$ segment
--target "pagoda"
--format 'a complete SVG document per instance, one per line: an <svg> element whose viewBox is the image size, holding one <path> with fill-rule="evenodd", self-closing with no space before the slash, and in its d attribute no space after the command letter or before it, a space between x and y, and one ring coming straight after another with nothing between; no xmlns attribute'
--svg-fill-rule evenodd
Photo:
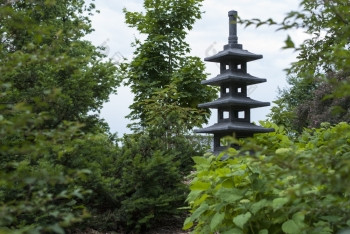
<svg viewBox="0 0 350 234"><path fill-rule="evenodd" d="M229 21L229 33L228 44L224 46L223 50L215 55L205 58L204 61L220 63L220 74L213 78L202 82L205 85L209 85L220 86L220 98L211 102L199 104L200 108L213 108L217 109L218 115L218 120L216 124L202 129L195 130L196 133L207 133L214 134L214 153L218 153L225 149L220 143L220 139L226 136L233 136L238 139L242 138L251 137L256 133L265 133L274 131L275 129L258 126L250 122L251 117L250 110L254 108L269 106L270 102L261 102L247 97L247 86L256 84L266 82L266 79L254 77L247 73L247 63L255 60L262 59L262 55L255 54L243 49L242 44L238 44L237 29L237 11L228 11Z"/></svg>

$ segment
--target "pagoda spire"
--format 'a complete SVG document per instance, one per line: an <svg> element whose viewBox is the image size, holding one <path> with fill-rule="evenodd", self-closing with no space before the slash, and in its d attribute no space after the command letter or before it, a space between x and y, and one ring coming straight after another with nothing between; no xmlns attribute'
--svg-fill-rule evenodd
<svg viewBox="0 0 350 234"><path fill-rule="evenodd" d="M238 44L237 27L237 11L236 11L233 10L228 12L229 22L229 31L228 44L224 46L224 49L231 48L235 48L242 49L242 45L240 44Z"/></svg>
<svg viewBox="0 0 350 234"><path fill-rule="evenodd" d="M228 12L229 20L229 32L228 43L231 44L238 44L237 29L237 11L236 11L233 10Z"/></svg>

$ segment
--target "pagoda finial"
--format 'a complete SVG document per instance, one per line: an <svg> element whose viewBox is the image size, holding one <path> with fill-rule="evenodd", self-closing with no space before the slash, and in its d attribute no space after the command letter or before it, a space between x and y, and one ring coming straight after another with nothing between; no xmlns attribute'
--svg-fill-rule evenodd
<svg viewBox="0 0 350 234"><path fill-rule="evenodd" d="M237 11L232 10L228 12L229 20L229 32L228 43L231 44L236 44L238 43L237 30Z"/></svg>
<svg viewBox="0 0 350 234"><path fill-rule="evenodd" d="M229 20L229 31L228 44L226 45L224 45L224 50L233 48L242 49L242 45L240 44L238 44L237 29L237 11L232 10L228 12Z"/></svg>

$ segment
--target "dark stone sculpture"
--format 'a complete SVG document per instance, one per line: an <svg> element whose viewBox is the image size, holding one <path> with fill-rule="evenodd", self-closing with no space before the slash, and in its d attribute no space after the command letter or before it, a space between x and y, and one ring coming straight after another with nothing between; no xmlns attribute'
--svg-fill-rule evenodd
<svg viewBox="0 0 350 234"><path fill-rule="evenodd" d="M260 107L269 106L270 102L261 102L247 97L247 86L250 85L266 82L266 79L254 77L247 73L247 62L253 61L261 58L264 56L255 54L243 49L242 45L238 44L237 29L237 11L231 11L228 13L229 19L229 31L228 44L224 46L224 50L210 57L203 59L209 62L215 62L220 63L220 74L214 78L202 82L202 84L220 86L220 98L211 102L200 104L199 107L206 108L216 108L218 111L218 123L206 128L195 130L196 133L209 133L214 134L214 153L218 153L224 149L220 144L220 138L227 136L234 136L238 138L252 137L256 133L265 133L274 131L274 129L258 126L250 122L250 109Z"/></svg>

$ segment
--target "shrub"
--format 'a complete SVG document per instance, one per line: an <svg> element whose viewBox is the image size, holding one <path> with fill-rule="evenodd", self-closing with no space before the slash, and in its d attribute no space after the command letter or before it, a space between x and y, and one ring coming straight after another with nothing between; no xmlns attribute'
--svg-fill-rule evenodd
<svg viewBox="0 0 350 234"><path fill-rule="evenodd" d="M163 222L180 214L178 207L182 207L187 193L187 189L183 182L183 176L179 168L180 162L174 158L175 156L166 151L161 150L161 146L155 147L157 144L147 134L139 135L135 138L131 136L125 138L121 154L116 163L118 170L117 178L119 179L117 198L120 206L114 212L118 222L122 224L129 230L139 231Z"/></svg>
<svg viewBox="0 0 350 234"><path fill-rule="evenodd" d="M325 122L320 129L304 130L303 134L295 141L290 140L276 125L276 132L258 135L253 139L245 141L240 151L230 149L217 157L210 155L194 158L197 170L190 187L191 191L187 199L191 209L191 216L186 219L184 229L194 228L194 233L321 233L332 233L350 226L349 174L350 164L350 125L342 123L332 127ZM225 161L221 159L223 155L229 156Z"/></svg>
<svg viewBox="0 0 350 234"><path fill-rule="evenodd" d="M167 148L161 139L155 138L146 133L126 135L122 140L122 146L118 148L110 142L106 135L88 135L84 140L78 139L72 142L73 149L62 157L60 162L70 169L85 168L92 172L79 180L75 181L76 184L92 192L85 196L83 203L92 216L78 228L83 229L87 227L102 231L115 231L140 232L182 217L184 213L177 208L183 207L188 188L183 182L185 173L181 164L179 153L172 148ZM190 154L189 148L185 153Z"/></svg>

